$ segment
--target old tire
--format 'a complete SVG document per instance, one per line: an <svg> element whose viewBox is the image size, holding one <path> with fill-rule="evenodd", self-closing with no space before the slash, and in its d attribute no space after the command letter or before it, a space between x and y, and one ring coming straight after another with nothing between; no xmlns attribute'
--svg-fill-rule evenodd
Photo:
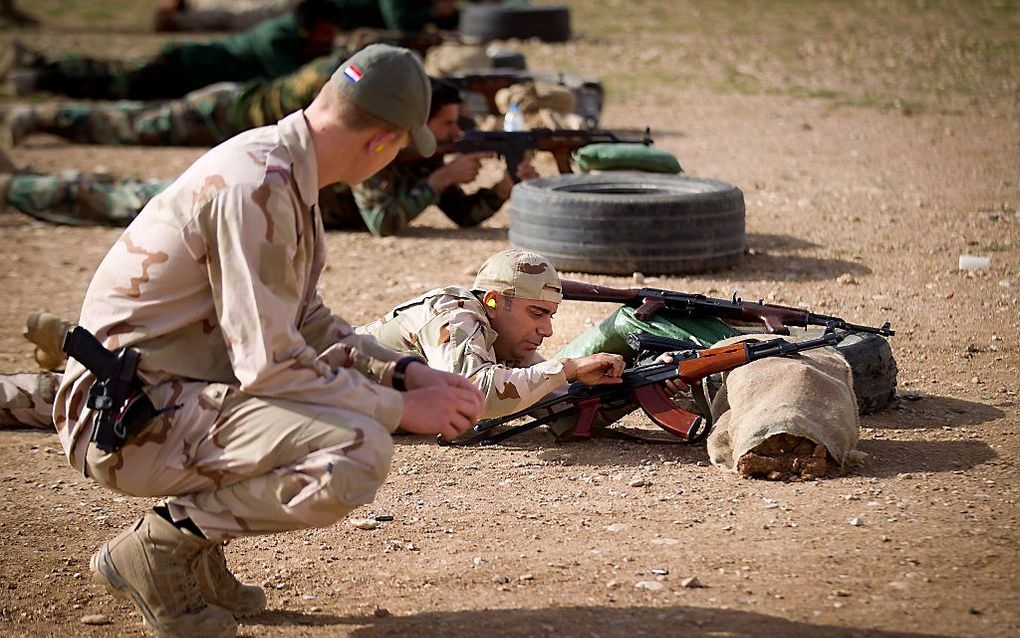
<svg viewBox="0 0 1020 638"><path fill-rule="evenodd" d="M848 362L853 372L854 388L860 414L867 414L886 407L895 400L898 369L889 343L883 336L869 333L852 333L835 347Z"/></svg>
<svg viewBox="0 0 1020 638"><path fill-rule="evenodd" d="M733 266L741 260L745 244L744 205L743 194L738 188L721 181L686 176L633 172L608 172L599 174L566 174L522 182L514 187L511 196L509 240L515 246L535 251L549 258L560 271L625 275L637 272L648 274L674 274L703 272Z"/></svg>
<svg viewBox="0 0 1020 638"><path fill-rule="evenodd" d="M548 42L566 42L570 37L570 12L567 6L512 6L468 3L464 6L460 13L459 30L463 35L477 37L484 41L515 38L520 39L536 38Z"/></svg>

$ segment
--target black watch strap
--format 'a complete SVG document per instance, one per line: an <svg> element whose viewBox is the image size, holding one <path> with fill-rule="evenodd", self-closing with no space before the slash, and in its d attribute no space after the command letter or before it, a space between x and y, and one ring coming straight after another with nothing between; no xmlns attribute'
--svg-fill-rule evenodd
<svg viewBox="0 0 1020 638"><path fill-rule="evenodd" d="M405 356L396 361L391 381L391 386L398 391L406 391L406 370L409 365L416 362L428 365L422 358L415 356Z"/></svg>

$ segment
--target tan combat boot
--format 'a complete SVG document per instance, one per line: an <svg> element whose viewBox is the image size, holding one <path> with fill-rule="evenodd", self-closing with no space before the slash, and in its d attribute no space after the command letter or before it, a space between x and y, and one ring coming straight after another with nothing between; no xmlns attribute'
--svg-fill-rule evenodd
<svg viewBox="0 0 1020 638"><path fill-rule="evenodd" d="M261 587L241 584L228 569L222 544L216 544L200 552L194 563L194 571L201 591L208 602L228 610L237 617L245 617L257 614L265 609L267 600Z"/></svg>
<svg viewBox="0 0 1020 638"><path fill-rule="evenodd" d="M68 331L72 328L72 324L53 314L44 312L31 313L26 321L23 336L32 343L36 345L35 358L40 367L45 370L60 371L66 367L67 358L62 349L64 338Z"/></svg>
<svg viewBox="0 0 1020 638"><path fill-rule="evenodd" d="M179 529L151 510L132 526L102 546L89 562L94 579L115 595L133 600L140 610L146 623L162 638L189 638L193 637L234 638L237 628L236 620L228 611L207 603L198 585L192 566L198 554L215 543Z"/></svg>

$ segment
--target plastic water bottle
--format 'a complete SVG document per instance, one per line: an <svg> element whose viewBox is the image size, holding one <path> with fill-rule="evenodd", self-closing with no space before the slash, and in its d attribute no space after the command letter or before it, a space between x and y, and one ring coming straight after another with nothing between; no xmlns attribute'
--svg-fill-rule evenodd
<svg viewBox="0 0 1020 638"><path fill-rule="evenodd" d="M509 132L517 132L525 130L524 116L522 111L518 102L512 102L504 118L504 131Z"/></svg>

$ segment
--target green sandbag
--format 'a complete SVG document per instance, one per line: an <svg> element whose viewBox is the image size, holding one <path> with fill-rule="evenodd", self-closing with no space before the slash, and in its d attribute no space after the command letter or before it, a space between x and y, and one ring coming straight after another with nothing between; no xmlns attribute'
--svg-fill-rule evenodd
<svg viewBox="0 0 1020 638"><path fill-rule="evenodd" d="M709 347L717 341L737 335L737 331L717 318L709 317L697 317L661 309L645 322L634 317L634 308L622 307L601 322L575 338L556 354L556 358L579 357L600 352L619 354L630 360L637 354L625 341L630 333L643 332L658 336L690 340L704 347Z"/></svg>
<svg viewBox="0 0 1020 638"><path fill-rule="evenodd" d="M621 307L597 325L584 332L569 343L555 355L557 359L579 357L601 352L620 354L631 362L637 353L625 342L630 333L642 332L658 336L690 340L704 347L710 347L717 341L737 335L737 331L720 320L712 317L696 317L661 309L647 321L635 318L633 308ZM558 419L547 426L558 441L569 440L577 419L572 416ZM612 414L599 414L592 426L596 430L606 427L636 408L635 404Z"/></svg>
<svg viewBox="0 0 1020 638"><path fill-rule="evenodd" d="M675 155L663 150L637 143L596 143L582 147L573 154L574 161L579 171L584 172L595 170L634 170L650 172L675 174L683 171Z"/></svg>

